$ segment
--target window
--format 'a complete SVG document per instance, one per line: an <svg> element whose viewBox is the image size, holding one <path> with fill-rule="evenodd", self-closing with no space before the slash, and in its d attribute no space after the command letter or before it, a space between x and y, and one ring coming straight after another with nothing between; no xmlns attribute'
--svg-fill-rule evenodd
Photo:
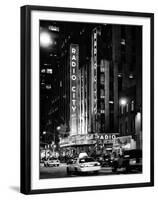
<svg viewBox="0 0 158 200"><path fill-rule="evenodd" d="M105 76L102 74L101 73L100 80L100 84L104 84L105 82Z"/></svg>
<svg viewBox="0 0 158 200"><path fill-rule="evenodd" d="M124 108L121 104L120 109L120 111L123 116L124 110Z"/></svg>
<svg viewBox="0 0 158 200"><path fill-rule="evenodd" d="M51 84L47 84L49 85L46 85L46 89L51 89Z"/></svg>
<svg viewBox="0 0 158 200"><path fill-rule="evenodd" d="M97 85L96 82L94 82L93 87L94 87L94 91L98 90L97 89Z"/></svg>
<svg viewBox="0 0 158 200"><path fill-rule="evenodd" d="M105 98L105 93L104 89L101 89L100 92L100 98Z"/></svg>
<svg viewBox="0 0 158 200"><path fill-rule="evenodd" d="M103 110L105 109L105 104L101 102L100 106L102 111Z"/></svg>
<svg viewBox="0 0 158 200"><path fill-rule="evenodd" d="M125 39L121 39L120 43L121 45L121 52L125 52L126 50L126 43Z"/></svg>
<svg viewBox="0 0 158 200"><path fill-rule="evenodd" d="M104 66L100 66L100 72L105 72L105 70Z"/></svg>
<svg viewBox="0 0 158 200"><path fill-rule="evenodd" d="M126 104L126 112L128 112L129 106L130 105Z"/></svg>
<svg viewBox="0 0 158 200"><path fill-rule="evenodd" d="M52 74L52 69L47 69L47 74Z"/></svg>
<svg viewBox="0 0 158 200"><path fill-rule="evenodd" d="M134 111L134 100L132 100L131 103L131 111Z"/></svg>
<svg viewBox="0 0 158 200"><path fill-rule="evenodd" d="M129 79L133 79L134 77L135 76L131 73L130 75L129 73Z"/></svg>
<svg viewBox="0 0 158 200"><path fill-rule="evenodd" d="M125 45L126 43L125 39L123 38L122 38L120 43L122 44L120 45Z"/></svg>
<svg viewBox="0 0 158 200"><path fill-rule="evenodd" d="M45 73L45 69L41 69L41 73Z"/></svg>

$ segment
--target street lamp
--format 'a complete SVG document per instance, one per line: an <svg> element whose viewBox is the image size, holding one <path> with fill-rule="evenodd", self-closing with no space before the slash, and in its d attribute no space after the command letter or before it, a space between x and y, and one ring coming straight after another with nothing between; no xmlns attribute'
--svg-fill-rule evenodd
<svg viewBox="0 0 158 200"><path fill-rule="evenodd" d="M121 98L120 100L120 104L121 106L125 106L127 103L127 99L125 98Z"/></svg>
<svg viewBox="0 0 158 200"><path fill-rule="evenodd" d="M43 131L43 135L47 134L46 133L46 131Z"/></svg>
<svg viewBox="0 0 158 200"><path fill-rule="evenodd" d="M127 104L127 98L121 98L119 102L121 107L121 112L123 115L123 110L124 108Z"/></svg>
<svg viewBox="0 0 158 200"><path fill-rule="evenodd" d="M61 128L59 125L56 129L59 131Z"/></svg>
<svg viewBox="0 0 158 200"><path fill-rule="evenodd" d="M40 34L40 46L46 48L52 45L53 43L52 38L49 32L45 31L42 31Z"/></svg>

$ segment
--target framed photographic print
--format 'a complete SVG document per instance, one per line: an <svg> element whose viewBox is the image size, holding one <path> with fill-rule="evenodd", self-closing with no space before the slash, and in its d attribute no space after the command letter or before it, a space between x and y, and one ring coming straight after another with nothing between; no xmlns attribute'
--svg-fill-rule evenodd
<svg viewBox="0 0 158 200"><path fill-rule="evenodd" d="M39 6L22 6L21 11L21 192L25 194L77 191L150 186L154 186L154 14L150 13L127 12L83 9Z"/></svg>

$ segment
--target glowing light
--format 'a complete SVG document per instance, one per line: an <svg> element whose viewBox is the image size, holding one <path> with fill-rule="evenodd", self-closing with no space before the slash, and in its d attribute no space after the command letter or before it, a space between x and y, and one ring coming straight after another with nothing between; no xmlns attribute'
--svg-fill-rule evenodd
<svg viewBox="0 0 158 200"><path fill-rule="evenodd" d="M118 74L118 77L122 77L122 74Z"/></svg>
<svg viewBox="0 0 158 200"><path fill-rule="evenodd" d="M46 48L47 47L48 47L53 44L53 42L51 36L48 32L41 32L40 35L40 44L41 46Z"/></svg>
<svg viewBox="0 0 158 200"><path fill-rule="evenodd" d="M136 116L136 121L140 121L141 119L141 113L139 111Z"/></svg>
<svg viewBox="0 0 158 200"><path fill-rule="evenodd" d="M57 128L58 132L61 128L59 125Z"/></svg>
<svg viewBox="0 0 158 200"><path fill-rule="evenodd" d="M127 103L127 99L123 98L121 99L120 100L120 105L125 106Z"/></svg>
<svg viewBox="0 0 158 200"><path fill-rule="evenodd" d="M129 77L131 79L135 78L134 77L133 74L130 74Z"/></svg>
<svg viewBox="0 0 158 200"><path fill-rule="evenodd" d="M58 28L60 27L54 26L49 26L49 30L59 32L60 29Z"/></svg>

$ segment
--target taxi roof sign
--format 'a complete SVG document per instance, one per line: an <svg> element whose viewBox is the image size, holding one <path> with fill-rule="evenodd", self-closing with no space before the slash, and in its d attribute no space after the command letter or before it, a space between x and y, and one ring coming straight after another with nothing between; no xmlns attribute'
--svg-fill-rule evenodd
<svg viewBox="0 0 158 200"><path fill-rule="evenodd" d="M88 157L88 154L85 152L79 154L79 158Z"/></svg>

